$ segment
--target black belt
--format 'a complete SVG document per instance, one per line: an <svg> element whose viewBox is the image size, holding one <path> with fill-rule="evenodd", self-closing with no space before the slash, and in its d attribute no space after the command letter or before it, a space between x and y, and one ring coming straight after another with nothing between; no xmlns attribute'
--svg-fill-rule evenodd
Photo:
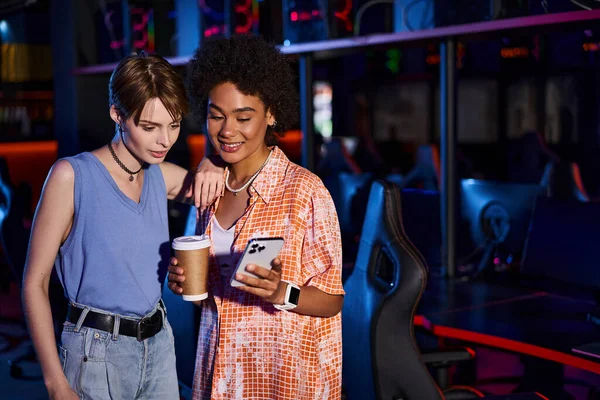
<svg viewBox="0 0 600 400"><path fill-rule="evenodd" d="M163 328L163 314L158 308L155 313L150 316L137 320L133 320L121 318L119 325L119 335L123 335L132 337L136 337L138 341L142 341L155 335ZM90 310L84 320L82 326L113 333L115 319L114 315L100 313ZM69 305L67 317L67 321L76 324L84 310L73 305Z"/></svg>

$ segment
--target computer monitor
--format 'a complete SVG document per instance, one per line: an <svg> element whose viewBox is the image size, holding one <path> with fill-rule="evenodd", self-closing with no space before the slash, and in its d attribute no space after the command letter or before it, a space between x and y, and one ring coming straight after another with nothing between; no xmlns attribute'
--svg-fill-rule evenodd
<svg viewBox="0 0 600 400"><path fill-rule="evenodd" d="M599 300L600 286L600 269L598 265L598 250L597 246L600 241L600 204L561 200L550 198L539 198L536 202L524 253L521 274L522 283L544 290L589 300Z"/></svg>
<svg viewBox="0 0 600 400"><path fill-rule="evenodd" d="M461 224L469 233L466 244L464 238L464 234L459 235L459 246L463 249L468 246L472 249L483 249L483 255L474 274L480 274L492 265L492 258L495 251L500 250L506 255L506 262L510 264L514 260L519 260L523 250L532 212L536 198L544 194L544 190L540 185L509 183L468 179L461 181L460 201Z"/></svg>

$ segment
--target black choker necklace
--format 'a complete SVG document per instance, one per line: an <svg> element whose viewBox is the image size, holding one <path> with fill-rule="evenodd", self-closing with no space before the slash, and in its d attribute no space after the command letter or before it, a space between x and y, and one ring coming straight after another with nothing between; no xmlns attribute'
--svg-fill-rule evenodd
<svg viewBox="0 0 600 400"><path fill-rule="evenodd" d="M130 174L129 181L133 182L134 178L133 175L137 174L142 170L143 166L143 164L138 171L132 171L125 166L120 160L117 156L115 151L113 148L111 143L109 141L108 146L108 148L114 160L123 170L129 174Z"/></svg>

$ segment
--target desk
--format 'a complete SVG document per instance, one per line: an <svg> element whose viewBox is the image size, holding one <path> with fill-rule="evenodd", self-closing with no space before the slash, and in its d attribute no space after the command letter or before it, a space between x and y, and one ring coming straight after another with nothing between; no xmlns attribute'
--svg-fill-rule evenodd
<svg viewBox="0 0 600 400"><path fill-rule="evenodd" d="M438 280L429 282L418 310L420 317L416 319L416 324L424 326L438 337L456 339L536 357L600 374L600 359L572 352L573 347L587 343L600 341L600 328L586 320L587 314L595 308L595 302L584 301L518 286L489 284L484 282L451 280Z"/></svg>

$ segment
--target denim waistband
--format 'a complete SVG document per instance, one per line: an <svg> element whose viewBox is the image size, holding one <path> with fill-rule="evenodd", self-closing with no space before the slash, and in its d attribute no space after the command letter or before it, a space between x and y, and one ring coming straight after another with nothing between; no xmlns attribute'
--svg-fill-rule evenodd
<svg viewBox="0 0 600 400"><path fill-rule="evenodd" d="M150 312L141 318L120 315L120 314L110 312L100 309L73 302L69 302L71 306L81 309L82 311L75 325L74 331L79 332L84 323L87 316L90 311L97 313L108 315L114 317L113 333L112 334L114 340L118 339L120 322L122 319L135 322L151 317L157 312L161 312L163 321L165 320L166 314L166 308L162 299L160 299Z"/></svg>

